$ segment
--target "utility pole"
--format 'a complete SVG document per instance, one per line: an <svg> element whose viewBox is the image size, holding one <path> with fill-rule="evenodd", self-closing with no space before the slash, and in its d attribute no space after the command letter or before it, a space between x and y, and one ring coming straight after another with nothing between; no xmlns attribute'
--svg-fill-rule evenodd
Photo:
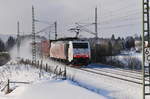
<svg viewBox="0 0 150 99"><path fill-rule="evenodd" d="M95 9L95 32L96 40L98 38L98 34L97 23L97 6Z"/></svg>
<svg viewBox="0 0 150 99"><path fill-rule="evenodd" d="M50 35L51 31L49 29L49 43L50 41Z"/></svg>
<svg viewBox="0 0 150 99"><path fill-rule="evenodd" d="M54 22L55 28L55 40L57 40L57 22L56 21Z"/></svg>
<svg viewBox="0 0 150 99"><path fill-rule="evenodd" d="M150 62L149 58L150 54L150 36L149 32L150 34L149 23L149 0L143 0L143 27L142 42L142 53L143 53L142 57L143 55L142 60L142 66L143 82L143 99L146 99L146 96L150 96ZM148 46L144 46L146 45L143 43L148 42ZM145 38L146 36L147 38L147 39Z"/></svg>
<svg viewBox="0 0 150 99"><path fill-rule="evenodd" d="M34 7L32 5L32 59L33 63L36 63L36 48L35 35L35 18L34 11Z"/></svg>
<svg viewBox="0 0 150 99"><path fill-rule="evenodd" d="M97 46L98 38L98 34L97 21L97 6L95 9L95 37L96 41L95 46L95 60L97 63Z"/></svg>
<svg viewBox="0 0 150 99"><path fill-rule="evenodd" d="M19 59L20 55L20 40L21 42L20 37L20 31L19 20L17 23L17 55Z"/></svg>

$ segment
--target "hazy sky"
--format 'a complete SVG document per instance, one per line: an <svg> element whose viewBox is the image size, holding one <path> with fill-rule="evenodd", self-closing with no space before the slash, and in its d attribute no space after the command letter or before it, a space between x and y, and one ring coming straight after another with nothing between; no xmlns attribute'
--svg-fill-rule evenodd
<svg viewBox="0 0 150 99"><path fill-rule="evenodd" d="M12 33L15 34L17 30L17 21L20 21L20 25L21 31L26 33L31 31L32 25L31 10L33 4L35 8L35 15L37 19L45 21L50 21L48 22L52 23L57 20L58 24L58 33L59 37L66 36L76 35L74 34L76 33L70 32L67 30L75 25L75 22L84 23L93 23L94 21L94 10L96 6L98 9L98 24L99 22L98 29L99 37L110 37L112 33L116 35L121 36L133 35L137 33L141 33L141 29L142 23L141 25L142 18L141 20L142 10L142 0L0 0L0 34L8 34ZM36 30L37 32L39 30L48 25L40 23L36 23ZM94 36L87 33L81 32L81 36ZM92 30L90 31L94 31L94 26L89 26L91 27L86 27L90 29ZM52 37L55 34L51 34Z"/></svg>

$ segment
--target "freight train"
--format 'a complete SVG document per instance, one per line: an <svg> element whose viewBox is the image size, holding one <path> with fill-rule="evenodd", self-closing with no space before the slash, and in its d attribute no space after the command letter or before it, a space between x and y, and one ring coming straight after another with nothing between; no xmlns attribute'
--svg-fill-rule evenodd
<svg viewBox="0 0 150 99"><path fill-rule="evenodd" d="M91 50L89 42L84 40L74 39L58 39L60 40L43 41L38 44L36 45L38 45L38 49L40 49L41 55L43 55L45 57L49 57L53 59L60 60L70 64L77 65L86 65L90 63L91 57Z"/></svg>

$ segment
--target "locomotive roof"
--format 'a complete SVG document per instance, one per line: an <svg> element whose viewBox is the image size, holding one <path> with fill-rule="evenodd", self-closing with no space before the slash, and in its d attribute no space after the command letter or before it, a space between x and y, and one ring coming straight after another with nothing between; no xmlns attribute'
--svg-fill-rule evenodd
<svg viewBox="0 0 150 99"><path fill-rule="evenodd" d="M68 37L66 38L60 38L56 40L51 40L51 42L55 41L53 42L60 41L85 41L75 37Z"/></svg>

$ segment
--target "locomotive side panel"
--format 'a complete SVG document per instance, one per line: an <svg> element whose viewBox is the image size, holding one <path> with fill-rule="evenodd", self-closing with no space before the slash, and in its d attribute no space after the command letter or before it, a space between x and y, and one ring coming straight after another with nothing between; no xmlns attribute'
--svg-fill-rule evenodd
<svg viewBox="0 0 150 99"><path fill-rule="evenodd" d="M63 42L51 42L50 53L50 57L60 59L67 60L66 48L66 44Z"/></svg>

